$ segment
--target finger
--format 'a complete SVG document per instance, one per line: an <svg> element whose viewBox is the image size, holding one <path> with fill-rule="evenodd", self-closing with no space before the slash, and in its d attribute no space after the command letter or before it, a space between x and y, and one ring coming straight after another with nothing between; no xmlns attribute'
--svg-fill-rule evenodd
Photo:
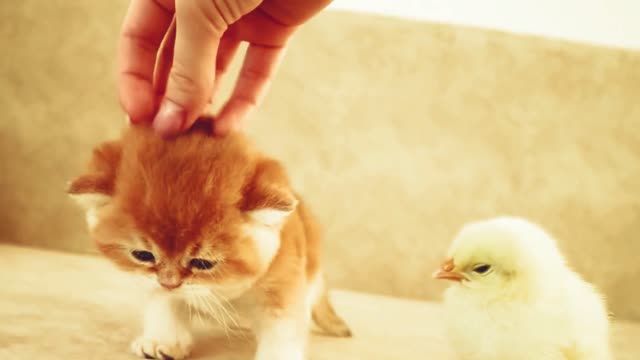
<svg viewBox="0 0 640 360"><path fill-rule="evenodd" d="M153 91L153 72L157 51L171 19L174 9L172 0L132 0L125 18L119 41L118 50L119 76L118 81L120 102L123 108L133 122L139 122L152 117L155 110L155 103Z"/></svg>
<svg viewBox="0 0 640 360"><path fill-rule="evenodd" d="M205 107L215 79L215 68L210 65L215 63L220 38L226 28L226 24L211 0L188 0L176 2L176 35L172 67L167 82L166 91L159 110L153 122L153 126L158 133L164 136L174 135L189 127L202 112Z"/></svg>
<svg viewBox="0 0 640 360"><path fill-rule="evenodd" d="M241 126L244 119L262 100L270 84L272 78L284 54L285 47L272 47L250 44L247 51L236 85L230 98L224 106L216 118L214 126L214 133L217 135L224 135L231 131L236 130Z"/></svg>
<svg viewBox="0 0 640 360"><path fill-rule="evenodd" d="M221 84L223 79L229 70L229 66L240 44L240 40L235 37L229 30L223 36L219 44L216 62L216 69L214 86L209 98L209 105L212 105L215 98L220 89Z"/></svg>
<svg viewBox="0 0 640 360"><path fill-rule="evenodd" d="M165 92L169 74L173 61L173 56L175 43L176 29L176 23L175 18L172 21L161 45L160 44L159 53L156 62L154 76L153 87L156 98L161 98Z"/></svg>

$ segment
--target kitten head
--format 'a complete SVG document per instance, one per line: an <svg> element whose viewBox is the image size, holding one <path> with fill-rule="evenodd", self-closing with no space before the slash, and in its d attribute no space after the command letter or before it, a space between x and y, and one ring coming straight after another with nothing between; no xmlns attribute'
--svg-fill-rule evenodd
<svg viewBox="0 0 640 360"><path fill-rule="evenodd" d="M71 183L68 192L85 210L90 231L99 250L124 270L157 276L159 284L168 289L178 288L183 284L200 284L224 286L253 281L266 271L279 249L281 228L297 205L283 170L277 162L263 157L252 149L241 135L231 135L219 140L196 128L187 134L171 140L161 139L147 126L131 126L119 141L106 143L95 149L88 170Z"/></svg>

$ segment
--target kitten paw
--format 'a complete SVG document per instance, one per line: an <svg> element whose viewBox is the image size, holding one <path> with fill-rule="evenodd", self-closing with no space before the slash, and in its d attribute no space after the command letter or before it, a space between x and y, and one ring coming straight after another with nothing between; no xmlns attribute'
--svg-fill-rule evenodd
<svg viewBox="0 0 640 360"><path fill-rule="evenodd" d="M192 339L188 337L182 339L171 341L160 341L147 337L142 336L134 341L131 346L131 350L138 356L145 359L168 360L180 360L186 358L189 354L192 348Z"/></svg>

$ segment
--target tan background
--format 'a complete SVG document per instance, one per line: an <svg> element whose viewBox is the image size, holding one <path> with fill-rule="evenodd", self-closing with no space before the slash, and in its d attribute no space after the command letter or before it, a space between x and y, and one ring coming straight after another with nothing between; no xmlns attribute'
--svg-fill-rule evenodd
<svg viewBox="0 0 640 360"><path fill-rule="evenodd" d="M559 237L561 245L576 268L605 291L617 316L640 319L640 238L640 54L473 29L369 16L327 12L303 28L295 39L266 102L252 120L249 130L264 148L287 163L295 183L315 208L326 228L328 275L335 286L401 296L438 299L442 286L429 279L454 233L466 220L506 213L525 216L543 224ZM114 56L117 34L127 1L83 2L26 0L0 3L0 72L0 107L5 112L0 124L0 238L9 242L84 252L92 251L79 212L62 194L67 180L79 172L93 144L116 135L124 120L116 102Z"/></svg>

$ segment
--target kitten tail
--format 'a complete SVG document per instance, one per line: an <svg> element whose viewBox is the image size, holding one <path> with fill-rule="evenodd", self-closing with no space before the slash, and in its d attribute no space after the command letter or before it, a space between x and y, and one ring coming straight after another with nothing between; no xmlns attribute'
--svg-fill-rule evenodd
<svg viewBox="0 0 640 360"><path fill-rule="evenodd" d="M337 315L330 302L326 290L317 300L312 309L312 318L316 325L330 335L337 337L352 337L352 333L347 324Z"/></svg>

